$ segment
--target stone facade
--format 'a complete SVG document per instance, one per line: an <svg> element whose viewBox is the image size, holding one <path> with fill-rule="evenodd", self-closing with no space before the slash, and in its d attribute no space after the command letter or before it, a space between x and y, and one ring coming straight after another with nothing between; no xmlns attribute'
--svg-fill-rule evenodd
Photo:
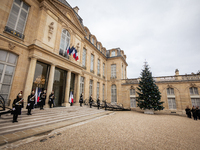
<svg viewBox="0 0 200 150"><path fill-rule="evenodd" d="M93 80L92 91L93 98L96 100L97 90L97 84L99 84L99 96L102 101L104 93L104 99L108 102L112 102L112 96L115 103L122 104L125 108L130 108L130 88L136 89L139 79L127 79L127 67L126 56L121 48L115 48L107 50L100 41L97 40L96 36L91 33L87 27L83 25L82 19L78 14L79 7L72 8L65 0L11 0L7 1L2 1L0 8L0 52L3 51L9 53L9 56L13 54L17 57L14 73L6 91L2 91L4 85L3 81L6 75L5 70L5 66L1 73L3 74L2 79L0 77L0 94L2 95L6 92L8 97L5 99L10 99L11 103L19 92L19 91L23 91L23 96L26 104L26 99L31 92L36 82L35 75L36 69L40 63L47 65L47 74L45 78L39 78L39 80L47 90L47 96L53 90L58 83L56 81L57 76L56 71L60 70L64 71L63 84L60 79L60 83L62 88L58 90L62 96L62 100L59 100L62 106L69 106L69 92L73 90L75 103L78 104L81 87L80 86L81 82L80 79L84 76L84 99L89 99L90 81ZM189 87L200 87L200 79L195 76L195 80L191 78L194 76L180 76L176 71L176 76L168 77L156 77L156 82L162 94L162 101L164 101L165 110L170 112L168 105L166 93L166 88L170 86L174 88L176 103L176 112L184 110L187 105L192 106L191 99L189 91ZM76 48L79 58L77 61L70 55L65 56L63 52L61 55L62 35L65 29L70 39L68 42L64 42ZM18 26L17 22L21 19L23 20L23 16L14 16L19 20L13 21L10 26L9 21L11 17L12 20L11 12L15 3L17 7L23 7L20 11L24 10L27 14L24 24L23 31L19 32L16 26ZM111 91L114 84L117 93L113 96ZM94 56L93 68L91 71L91 57ZM10 65L0 60L0 64L5 64L8 66ZM114 65L115 75L110 72L113 71L112 65ZM26 4L28 9L26 10L23 4ZM15 27L10 28L14 22ZM72 83L73 73L75 76ZM86 52L84 60L84 51ZM103 93L103 85L105 85ZM85 60L85 66L83 63ZM98 67L100 68L98 72Z"/></svg>

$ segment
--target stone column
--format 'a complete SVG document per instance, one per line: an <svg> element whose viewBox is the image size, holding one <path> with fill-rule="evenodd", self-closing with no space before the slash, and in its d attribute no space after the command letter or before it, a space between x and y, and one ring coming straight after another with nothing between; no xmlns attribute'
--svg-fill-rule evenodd
<svg viewBox="0 0 200 150"><path fill-rule="evenodd" d="M29 66L28 73L26 79L25 87L23 92L23 96L25 104L25 106L27 102L27 98L29 94L31 94L32 87L33 83L34 76L36 65L37 59L33 57L34 58L31 58Z"/></svg>
<svg viewBox="0 0 200 150"><path fill-rule="evenodd" d="M77 89L76 92L76 103L79 103L80 93L80 74L77 74L77 86L76 84L77 88L75 89Z"/></svg>
<svg viewBox="0 0 200 150"><path fill-rule="evenodd" d="M53 89L54 74L55 72L55 66L56 65L52 64L51 65L49 76L48 85L47 90L47 94L45 104L46 104L45 107L46 107L50 106L48 104L49 96L51 92Z"/></svg>
<svg viewBox="0 0 200 150"><path fill-rule="evenodd" d="M71 72L70 69L67 73L67 79L66 84L65 95L65 99L63 105L63 106L67 107L70 106L69 101L69 96L70 88L71 76Z"/></svg>

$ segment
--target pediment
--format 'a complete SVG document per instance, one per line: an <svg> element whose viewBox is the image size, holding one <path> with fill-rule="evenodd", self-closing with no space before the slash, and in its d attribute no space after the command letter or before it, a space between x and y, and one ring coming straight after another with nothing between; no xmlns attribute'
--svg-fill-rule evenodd
<svg viewBox="0 0 200 150"><path fill-rule="evenodd" d="M52 0L52 2L55 6L55 7L59 9L61 13L65 16L78 28L79 28L79 30L85 34L85 33L84 29L82 25L78 19L77 15L76 14L73 9L74 8L68 7L70 6L65 5L59 1L57 0Z"/></svg>

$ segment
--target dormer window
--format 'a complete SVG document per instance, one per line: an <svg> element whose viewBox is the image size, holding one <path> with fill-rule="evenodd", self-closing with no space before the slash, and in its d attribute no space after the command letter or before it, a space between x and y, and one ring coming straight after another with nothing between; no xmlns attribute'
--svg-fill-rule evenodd
<svg viewBox="0 0 200 150"><path fill-rule="evenodd" d="M98 49L99 50L100 50L100 46L99 43L97 47Z"/></svg>
<svg viewBox="0 0 200 150"><path fill-rule="evenodd" d="M94 43L94 38L92 36L92 41L91 41L93 45Z"/></svg>
<svg viewBox="0 0 200 150"><path fill-rule="evenodd" d="M115 51L112 51L111 53L111 57L115 56Z"/></svg>

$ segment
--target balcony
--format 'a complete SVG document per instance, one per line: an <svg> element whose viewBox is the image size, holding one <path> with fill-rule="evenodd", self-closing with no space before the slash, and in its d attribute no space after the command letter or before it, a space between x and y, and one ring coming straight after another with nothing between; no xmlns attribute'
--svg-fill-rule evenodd
<svg viewBox="0 0 200 150"><path fill-rule="evenodd" d="M23 34L16 31L16 30L9 28L11 27L6 26L5 27L4 31L17 37L21 39L24 39L24 35Z"/></svg>

